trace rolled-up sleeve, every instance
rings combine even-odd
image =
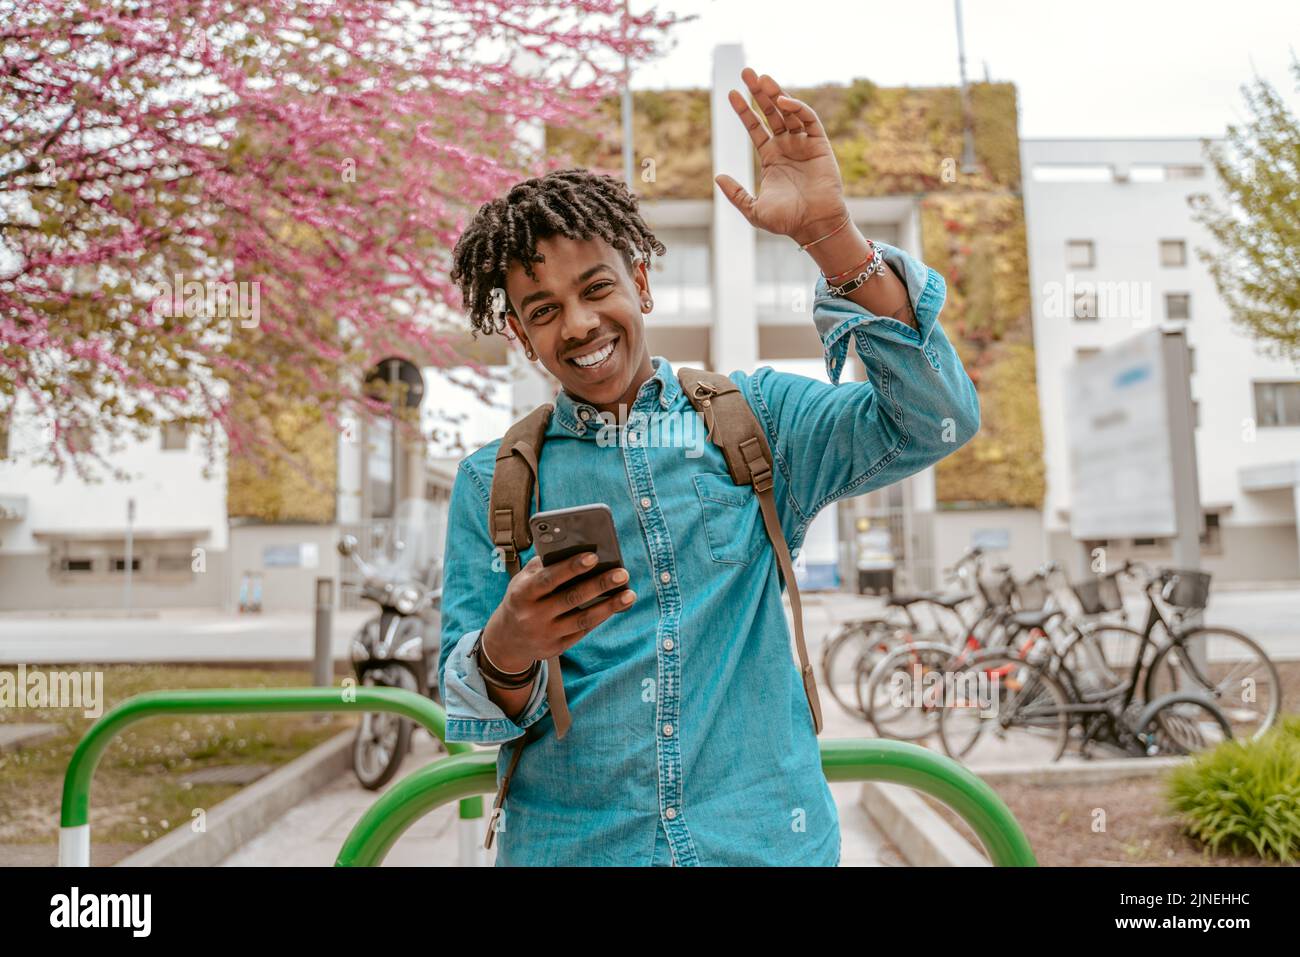
[[[841,497],[859,495],[889,485],[938,461],[968,442],[980,428],[980,410],[976,390],[938,320],[947,293],[943,276],[898,248],[880,242],[886,262],[906,285],[919,330],[891,317],[878,316],[849,299],[831,295],[824,278],[817,279],[813,303],[814,321],[823,345],[829,383],[763,366],[751,376],[733,375],[761,414],[786,484],[796,527],[808,523],[817,512]],[[869,382],[839,382],[851,340],[868,373]]]
[[[469,654],[481,630],[504,597],[509,578],[503,562],[497,557],[487,529],[488,491],[483,478],[464,460],[458,468],[450,500],[444,564],[441,645],[439,655],[439,679],[447,715],[446,740],[490,744],[508,741],[523,735],[526,729],[544,715],[548,707],[545,692],[548,663],[543,659],[530,701],[516,721],[511,719],[490,697],[476,662]]]

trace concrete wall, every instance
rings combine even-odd
[[[1003,563],[1011,565],[1018,576],[1025,577],[1048,559],[1040,512],[1033,509],[996,509],[940,510],[935,512],[933,521],[937,575],[936,588],[942,584],[942,570],[952,566],[971,545],[984,543],[987,566]],[[999,539],[1005,539],[1006,547],[989,547]]]
[[[1290,582],[1300,578],[1300,550],[1295,527],[1290,525],[1266,525],[1238,526],[1226,525],[1221,531],[1222,545],[1218,549],[1201,548],[1201,569],[1212,574],[1216,582]],[[1139,560],[1153,566],[1174,566],[1172,551],[1167,545],[1135,547],[1127,543],[1112,544],[1106,548],[1107,567],[1114,567],[1127,559]],[[1075,574],[1082,567],[1080,547],[1065,533],[1050,533],[1049,538],[1050,557],[1061,562]]]
[[[313,608],[315,580],[320,576],[334,579],[334,605],[338,608],[338,583],[341,559],[336,550],[340,532],[335,525],[304,525],[233,525],[230,530],[230,566],[229,585],[226,597],[229,607],[237,609],[241,577],[246,571],[260,572],[262,576],[262,606],[264,612],[285,611],[305,611]],[[264,560],[266,547],[315,546],[315,566],[285,567],[268,566]]]
[[[119,609],[125,607],[124,576],[119,573],[110,580],[71,580],[51,573],[49,557],[44,553],[24,554],[0,553],[0,611],[51,611]],[[185,608],[220,608],[227,592],[227,552],[207,550],[205,557],[206,567],[202,573],[193,573],[188,580],[171,580],[164,582],[142,581],[140,575],[133,576],[131,606],[136,609]]]

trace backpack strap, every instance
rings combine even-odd
[[[545,403],[513,424],[502,438],[496,458],[489,502],[489,527],[494,545],[500,550],[511,579],[521,569],[519,555],[533,544],[529,524],[530,504],[534,510],[540,507],[539,460],[553,409],[553,403]],[[548,659],[547,699],[554,719],[557,738],[564,738],[572,722],[563,686],[559,655]],[[520,738],[496,796],[483,847],[491,848],[510,782],[527,738]]]
[[[744,396],[734,382],[725,374],[687,367],[677,369],[680,383],[689,400],[707,426],[707,437],[722,450],[732,479],[738,486],[753,485],[759,500],[765,529],[774,549],[792,604],[797,649],[804,688],[817,734],[823,729],[822,714],[815,676],[806,648],[800,596],[787,543],[780,525],[773,492],[773,459],[765,433]]]

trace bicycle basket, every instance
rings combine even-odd
[[[1009,576],[999,575],[981,575],[976,580],[977,586],[984,600],[991,606],[1001,606],[1009,604],[1015,587],[1014,582]]]
[[[1117,581],[1117,572],[1108,575],[1080,582],[1072,583],[1072,588],[1084,615],[1097,615],[1121,609],[1124,605]]]
[[[1043,609],[1047,601],[1048,595],[1048,590],[1045,578],[1041,575],[1034,576],[1015,586],[1015,593],[1020,611],[1038,611]]]
[[[1193,610],[1204,609],[1208,601],[1211,577],[1210,573],[1189,570],[1161,569],[1161,574],[1166,580],[1162,593],[1163,600],[1177,608]]]

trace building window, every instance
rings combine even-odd
[[[1221,549],[1222,542],[1221,533],[1220,516],[1218,512],[1207,511],[1204,516],[1205,524],[1205,529],[1200,538],[1200,543],[1206,551],[1217,552]]]
[[[1095,264],[1094,259],[1094,243],[1089,240],[1071,240],[1066,242],[1066,268],[1093,268]]]
[[[94,564],[92,559],[86,558],[65,558],[61,560],[59,567],[62,572],[77,573],[88,573],[93,571]]]
[[[1287,427],[1300,426],[1300,381],[1291,382],[1253,382],[1256,424],[1260,427]]]
[[[1190,320],[1190,293],[1165,293],[1165,302],[1166,320]]]
[[[163,425],[161,433],[162,437],[161,449],[165,451],[183,451],[187,449],[188,443],[188,424],[181,422],[168,422]]]
[[[1184,240],[1161,240],[1159,246],[1161,265],[1165,267],[1181,267],[1186,265],[1186,246]]]
[[[1075,361],[1080,362],[1084,361],[1100,353],[1102,349],[1093,347],[1082,347],[1075,350]]]
[[[126,568],[126,561],[125,557],[116,557],[112,559],[112,568],[114,572],[125,572]],[[131,569],[133,573],[140,571],[140,559],[133,556],[131,562]]]
[[[1165,171],[1167,179],[1192,179],[1201,178],[1204,174],[1204,166],[1197,164],[1173,164],[1166,166]]]
[[[1074,300],[1074,319],[1079,320],[1094,320],[1098,319],[1096,293],[1092,291],[1077,291]]]
[[[1149,548],[1157,546],[1157,539],[1153,538],[1134,538],[1133,543],[1134,547],[1143,548]]]

